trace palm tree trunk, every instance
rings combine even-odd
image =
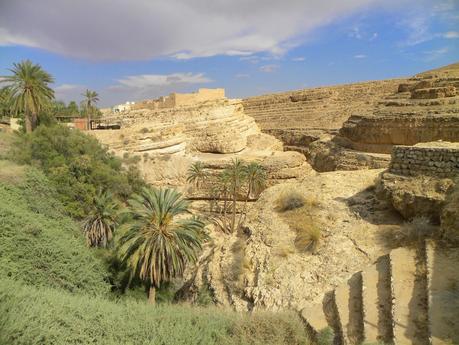
[[[251,187],[250,183],[249,182],[248,191],[246,195],[243,210],[242,210],[238,221],[238,225],[237,228],[239,229],[243,223],[243,218],[245,221],[245,216],[247,212],[247,207],[248,201],[250,197]]]
[[[38,124],[38,118],[36,113],[34,111],[31,115],[31,131],[35,130]]]
[[[235,229],[236,217],[236,206],[237,192],[236,187],[234,187],[233,192],[233,199],[232,212],[232,216],[231,229],[233,233]]]
[[[154,305],[155,305],[156,301],[156,290],[154,285],[150,285],[149,290],[148,299],[148,303]]]
[[[31,133],[32,131],[32,122],[30,117],[29,114],[25,114],[24,117],[25,127],[26,133]]]

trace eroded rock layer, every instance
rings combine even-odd
[[[158,185],[169,185],[183,189],[187,188],[186,177],[188,168],[193,162],[201,161],[207,170],[217,172],[227,166],[236,158],[246,161],[258,161],[267,169],[270,184],[280,180],[294,179],[303,176],[311,171],[304,156],[297,152],[283,150],[282,142],[270,135],[262,133],[253,119],[245,114],[240,101],[223,99],[193,105],[162,109],[146,109],[134,110],[123,113],[118,120],[121,124],[121,130],[95,130],[90,132],[116,154],[127,159],[136,160],[141,171],[148,182]],[[188,193],[194,193],[189,188]]]
[[[344,124],[339,134],[347,147],[360,151],[386,153],[390,153],[393,145],[413,145],[420,142],[426,142],[440,140],[455,142],[459,140],[459,63],[435,70],[419,74],[400,84],[397,92],[381,100],[371,114],[361,114],[352,116]]]

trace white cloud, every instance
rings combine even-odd
[[[303,57],[295,57],[291,59],[292,61],[296,62],[300,62],[305,61],[305,58]]]
[[[443,34],[443,36],[444,38],[451,39],[459,38],[459,32],[457,31],[450,31]]]
[[[223,54],[241,56],[262,52],[279,55],[300,44],[303,38],[319,27],[372,6],[386,6],[400,1],[394,0],[329,0],[325,1],[301,0],[266,0],[262,2],[258,0],[209,1],[205,0],[176,0],[162,1],[140,0],[125,1],[121,0],[81,0],[77,1],[49,0],[32,1],[26,0],[15,0],[0,4],[0,44],[4,45],[17,44],[31,46],[74,57],[101,60],[129,60],[150,59],[156,57],[172,56],[178,59],[185,59]]]
[[[354,58],[359,59],[363,59],[367,57],[367,55],[363,54],[358,54],[354,55]]]
[[[144,88],[161,86],[167,86],[183,84],[192,84],[207,83],[213,81],[206,77],[205,77],[203,73],[194,74],[192,73],[172,73],[174,74],[162,75],[149,74],[137,75],[129,76],[118,80],[119,86],[131,88]]]
[[[279,65],[275,64],[270,64],[266,65],[260,66],[259,70],[262,72],[267,73],[271,73],[275,71],[279,68]]]

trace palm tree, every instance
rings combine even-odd
[[[2,77],[0,81],[7,84],[11,92],[12,110],[17,114],[21,112],[24,113],[26,132],[29,133],[35,129],[38,123],[38,115],[41,109],[54,98],[54,91],[47,85],[55,81],[50,74],[43,70],[39,64],[33,64],[30,60],[26,60],[19,63],[14,63],[11,71],[13,75]]]
[[[201,183],[208,177],[208,173],[204,170],[204,165],[201,161],[197,161],[190,166],[188,170],[187,178],[187,182],[193,184],[199,189]]]
[[[97,247],[102,247],[106,248],[112,239],[114,229],[117,224],[117,211],[119,206],[117,202],[113,200],[113,197],[111,193],[103,192],[99,192],[94,199],[93,209],[89,215],[85,219],[83,223],[83,230],[88,246]]]
[[[161,283],[170,281],[174,278],[182,275],[188,262],[195,262],[204,238],[203,231],[204,223],[196,218],[183,218],[184,214],[189,213],[189,202],[182,198],[182,194],[172,189],[144,188],[140,195],[134,195],[128,202],[128,208],[127,212],[131,219],[124,224],[120,230],[122,234],[119,240],[119,253],[123,262],[127,263],[131,270],[131,274],[136,275],[147,284],[149,291],[149,303],[155,303],[156,288],[160,287]]]
[[[231,231],[234,233],[236,225],[236,207],[237,199],[243,185],[247,178],[245,166],[243,162],[236,158],[237,159],[233,159],[231,165],[225,169],[222,173],[222,178],[229,182],[230,195],[232,199],[232,206]]]
[[[261,192],[265,186],[267,177],[266,170],[262,165],[256,162],[252,162],[244,167],[245,171],[245,175],[247,186],[246,196],[245,197],[244,208],[240,215],[238,224],[238,228],[240,227],[244,220],[246,213],[248,200],[252,197],[257,197]]]
[[[98,96],[99,96],[97,92],[88,89],[81,95],[85,97],[84,101],[83,101],[85,105],[87,113],[88,125],[88,129],[92,129],[90,128],[91,122],[91,113],[93,109],[93,107],[99,100]]]

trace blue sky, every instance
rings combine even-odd
[[[436,67],[459,61],[459,0],[384,0],[324,0],[320,1],[296,0],[232,0],[170,0],[166,2],[142,0],[133,1],[111,0],[82,0],[78,2],[67,0],[13,0],[0,2],[0,75],[6,75],[13,62],[28,59],[40,64],[55,77],[56,97],[65,101],[81,99],[81,94],[86,87],[95,90],[101,95],[100,107],[124,102],[157,97],[174,91],[189,92],[201,87],[224,87],[229,97],[236,98],[301,88],[407,76]]]

